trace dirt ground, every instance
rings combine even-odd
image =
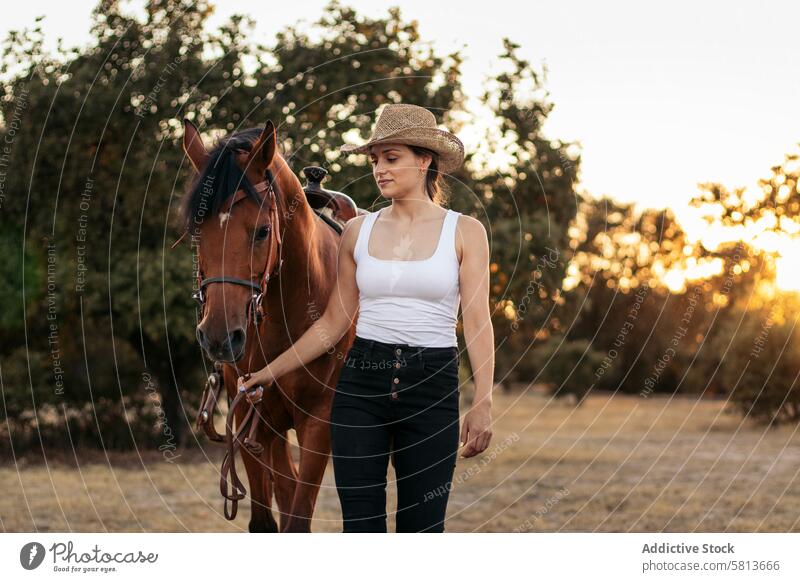
[[[493,442],[481,457],[458,460],[448,511],[447,531],[568,532],[719,532],[800,531],[800,437],[795,426],[766,430],[725,411],[724,402],[655,396],[645,398],[594,393],[578,408],[531,391],[495,395]],[[191,451],[168,463],[159,452],[80,454],[81,462],[50,458],[45,462],[3,458],[0,467],[0,526],[4,531],[153,532],[247,531],[250,500],[243,502],[235,522],[225,521],[218,489],[221,448],[205,442],[202,450]],[[312,531],[341,531],[340,513],[332,469],[329,465],[317,505]],[[391,470],[389,477],[389,530],[393,529],[394,488]]]

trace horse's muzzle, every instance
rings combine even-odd
[[[230,332],[224,337],[220,339],[210,337],[198,326],[196,331],[198,341],[203,349],[210,358],[217,361],[228,363],[232,363],[238,361],[244,355],[246,340],[245,330],[240,327]]]

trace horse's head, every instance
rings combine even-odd
[[[210,358],[224,362],[235,362],[244,355],[249,322],[259,319],[261,300],[269,277],[280,265],[280,237],[277,207],[277,186],[270,168],[276,156],[276,131],[271,121],[263,128],[250,129],[235,133],[221,140],[211,151],[206,151],[196,127],[187,120],[184,124],[183,147],[198,175],[184,201],[182,216],[193,246],[197,244],[199,288],[195,295],[202,307],[202,318],[197,328],[197,339]]]

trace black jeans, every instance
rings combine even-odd
[[[342,509],[344,532],[387,532],[386,493],[388,463],[391,456],[397,480],[398,508],[396,518],[396,532],[443,532],[446,508],[457,456],[459,433],[459,352],[457,347],[432,348],[380,342],[356,336],[341,372],[334,397],[331,416],[332,453],[336,485]]]

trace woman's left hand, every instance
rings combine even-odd
[[[492,434],[491,427],[491,401],[483,400],[473,404],[470,410],[465,416],[461,432],[460,444],[466,444],[461,454],[462,458],[466,458],[474,456],[484,451],[488,446],[490,442]]]

